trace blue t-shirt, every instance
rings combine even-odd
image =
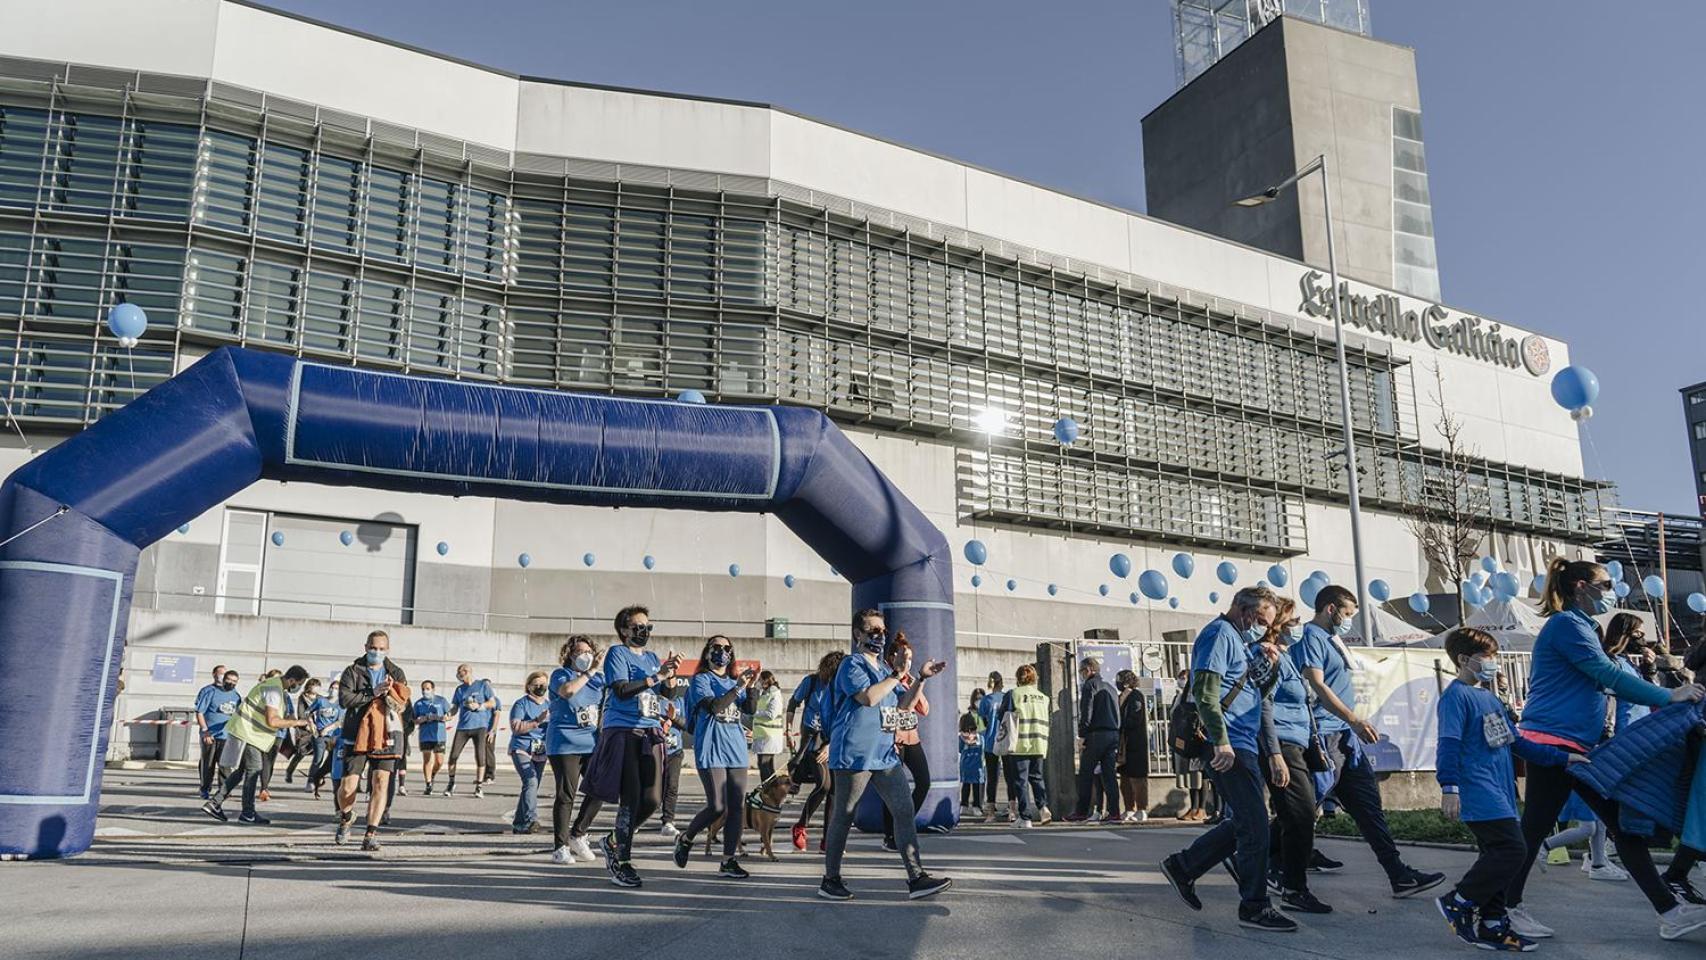
[[[748,762],[748,748],[740,714],[740,705],[746,701],[748,690],[740,690],[725,708],[713,715],[710,711],[711,702],[739,685],[738,678],[719,676],[706,670],[696,673],[692,679],[686,698],[691,719],[695,746],[695,765],[698,769],[721,768],[746,769]]]
[[[1439,741],[1454,739],[1459,741],[1456,777],[1459,789],[1462,820],[1471,822],[1514,818],[1518,817],[1511,745],[1515,737],[1507,707],[1489,690],[1454,680],[1441,695],[1437,707]]]
[[[482,679],[469,683],[460,684],[454,692],[451,703],[457,711],[457,731],[488,729],[492,724],[495,708],[483,708],[473,709],[468,706],[468,701],[472,699],[482,704],[495,698],[488,682]]]
[[[978,713],[985,723],[982,733],[982,750],[987,753],[993,753],[998,732],[1001,703],[1005,696],[1005,692],[989,691],[978,705]]]
[[[643,690],[631,697],[618,696],[613,688],[605,704],[605,722],[607,727],[617,729],[654,729],[659,727],[663,702],[655,690]],[[625,645],[618,645],[607,651],[604,668],[604,678],[607,686],[612,687],[619,683],[641,680],[654,675],[659,671],[661,664],[659,657],[651,651],[636,652]]]
[[[1574,608],[1550,615],[1536,640],[1531,660],[1529,691],[1521,722],[1522,729],[1561,737],[1590,748],[1601,740],[1607,703],[1605,690],[1585,671],[1591,667],[1614,673],[1617,669],[1604,652],[1596,624],[1585,614]]]
[[[550,718],[546,733],[546,752],[550,755],[583,755],[592,753],[595,747],[601,703],[605,686],[604,675],[600,673],[590,674],[586,683],[569,698],[558,696],[558,689],[575,679],[578,674],[565,667],[558,667],[549,678],[549,698]]]
[[[863,771],[888,769],[899,762],[894,737],[898,717],[898,685],[876,705],[866,706],[856,699],[856,694],[889,678],[893,672],[883,663],[871,664],[863,653],[855,653],[842,660],[833,684],[829,767],[833,770]]]
[[[960,760],[959,769],[961,782],[967,784],[982,784],[985,780],[986,769],[981,734],[977,739],[969,743],[962,737],[959,742]]]
[[[1212,672],[1222,677],[1218,699],[1223,700],[1246,672],[1248,661],[1244,643],[1237,630],[1225,618],[1216,618],[1201,631],[1194,642],[1192,653],[1193,687],[1195,672]],[[1261,701],[1255,682],[1245,682],[1231,703],[1224,711],[1229,741],[1234,749],[1257,753],[1261,719]]]
[[[1273,706],[1272,711],[1275,733],[1281,742],[1305,747],[1309,745],[1310,727],[1308,693],[1306,684],[1293,661],[1288,656],[1281,656],[1276,664],[1277,678],[1273,691]],[[1250,656],[1260,655],[1252,652]]]
[[[672,757],[683,752],[685,740],[683,732],[692,722],[687,705],[687,688],[683,686],[679,695],[664,699],[667,715],[673,718],[665,735],[666,756]]]
[[[368,668],[373,689],[377,690],[380,685],[385,681],[387,674],[383,666]]]
[[[521,753],[543,757],[550,709],[548,701],[535,701],[532,697],[522,696],[512,705],[509,715],[509,721],[512,734],[509,749],[511,753]],[[535,722],[546,719],[546,724],[531,729],[525,733],[515,733],[516,725],[521,722]]]
[[[195,709],[204,718],[209,735],[216,739],[223,739],[225,726],[235,712],[243,697],[235,690],[228,691],[208,684],[198,694]]]
[[[1324,684],[1348,707],[1355,709],[1356,699],[1352,673],[1338,645],[1324,628],[1310,622],[1304,626],[1302,638],[1291,645],[1287,653],[1300,675],[1307,669],[1318,669],[1322,671]],[[1319,702],[1314,707],[1317,724],[1323,735],[1348,730],[1347,723]]]
[[[802,731],[821,730],[825,705],[828,700],[833,680],[829,684],[819,683],[815,673],[808,675],[800,681],[790,699],[793,703],[803,704],[801,726]]]
[[[449,716],[450,706],[448,700],[435,694],[425,695],[416,700],[412,706],[420,743],[444,743],[446,730],[445,718]],[[424,720],[429,717],[438,717],[438,720]]]
[[[345,711],[336,700],[323,696],[314,701],[311,708],[312,718],[316,735],[329,726],[341,727],[341,722],[345,715]],[[340,734],[342,730],[334,729],[330,736],[336,736]]]

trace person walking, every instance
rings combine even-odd
[[[1016,745],[1004,759],[1004,769],[1010,788],[1017,796],[1016,809],[1008,818],[1026,829],[1049,823],[1052,818],[1047,803],[1047,790],[1043,770],[1048,751],[1051,698],[1038,688],[1038,674],[1034,665],[1024,664],[1015,673],[1016,686],[1005,696],[997,722],[1011,713],[1016,727]]]
[[[270,748],[263,751],[262,762],[257,800],[263,803],[271,801],[270,786],[276,767],[277,760],[280,754],[290,752],[293,743],[292,738],[298,727],[276,730]],[[294,720],[298,717],[299,695],[294,693],[283,703],[285,719]],[[274,669],[266,672],[262,679],[272,679],[282,676],[282,671]]]
[[[820,851],[826,846],[831,806],[827,801],[833,784],[828,765],[829,744],[825,726],[829,696],[841,662],[848,654],[841,651],[831,651],[820,658],[816,670],[801,681],[788,702],[784,726],[792,731],[796,709],[803,707],[798,744],[793,753],[790,776],[797,783],[810,783],[813,787],[805,799],[798,819],[791,829],[791,839],[796,851],[806,851],[808,843],[808,824],[820,804],[824,805],[823,834],[820,838]]]
[[[1237,921],[1243,926],[1270,932],[1295,932],[1297,923],[1273,908],[1266,891],[1269,826],[1258,754],[1262,704],[1249,649],[1260,646],[1277,615],[1278,599],[1270,589],[1259,586],[1238,590],[1227,612],[1207,625],[1198,635],[1192,647],[1192,687],[1200,722],[1210,756],[1209,764],[1217,795],[1231,814],[1182,851],[1162,860],[1161,873],[1191,910],[1201,910],[1202,904],[1195,891],[1195,883],[1206,871],[1230,857],[1234,859],[1240,898]],[[1260,648],[1257,657],[1277,659],[1277,651]]]
[[[365,774],[370,772],[366,829],[362,845],[364,852],[378,851],[377,832],[386,815],[390,796],[390,782],[402,755],[402,712],[411,704],[404,670],[389,658],[390,638],[384,630],[374,630],[368,635],[363,655],[346,667],[339,680],[340,704],[346,711],[339,750],[341,773],[334,799],[338,820],[333,842],[345,844],[353,819],[357,790]]]
[[[604,691],[603,656],[592,639],[585,635],[573,635],[561,646],[560,665],[548,678],[550,715],[546,730],[546,751],[555,787],[552,810],[554,848],[552,862],[564,865],[597,859],[584,837],[601,804],[593,798],[584,798],[579,816],[574,816],[574,797],[595,746]]]
[[[485,731],[485,755],[489,759],[484,774],[477,782],[481,785],[495,781],[495,772],[498,765],[496,759],[496,750],[497,718],[503,715],[503,702],[494,694],[492,701],[492,719]],[[481,678],[479,681],[495,691],[495,687],[489,678]]]
[[[286,770],[285,783],[293,783],[295,771],[304,759],[308,759],[310,774],[318,759],[318,754],[315,748],[315,737],[314,723],[298,730],[292,739],[293,752]],[[311,718],[315,703],[322,699],[319,678],[310,678],[296,699],[294,717]]]
[[[225,745],[225,727],[243,696],[235,691],[239,681],[239,674],[222,665],[214,668],[214,681],[206,685],[198,692],[194,707],[201,747],[198,766],[200,779],[199,795],[204,801],[210,798],[216,775],[220,777],[219,761]]]
[[[678,675],[660,683],[657,688],[664,711],[661,724],[663,736],[663,759],[659,769],[659,806],[658,811],[659,833],[672,838],[679,836],[681,830],[675,825],[680,789],[681,772],[685,756],[685,737],[692,728],[692,721],[687,702],[689,683],[687,679]]]
[[[758,677],[758,693],[752,718],[752,751],[757,757],[760,784],[766,781],[775,773],[776,757],[786,750],[783,715],[785,702],[778,681],[770,670],[762,670]]]
[[[1119,696],[1119,749],[1116,761],[1120,792],[1125,811],[1121,821],[1125,823],[1143,822],[1147,819],[1149,803],[1148,783],[1150,752],[1149,724],[1146,697],[1139,687],[1139,678],[1132,670],[1122,670],[1116,676],[1115,686]]]
[[[412,708],[421,754],[421,770],[424,795],[432,796],[436,775],[444,765],[445,755],[446,720],[451,712],[451,704],[444,698],[436,694],[436,686],[432,680],[424,680],[420,685],[421,696],[413,703]]]
[[[995,785],[1006,778],[1006,798],[1008,802],[1008,821],[1016,820],[1016,797],[1014,780],[1010,777],[1004,778],[1004,758],[995,752],[995,742],[998,735],[998,719],[1007,697],[1004,688],[1003,676],[997,671],[991,671],[987,679],[988,687],[984,697],[977,706],[982,723],[983,746],[985,769],[985,788],[987,804],[984,815],[984,822],[993,822],[996,817]]]
[[[536,670],[524,680],[524,695],[513,703],[509,716],[511,737],[508,748],[512,762],[522,784],[512,822],[512,832],[516,834],[532,834],[538,830],[538,789],[546,766],[545,737],[549,716],[547,697],[548,674]]]
[[[448,781],[445,796],[454,796],[460,755],[467,744],[473,743],[476,768],[473,796],[482,799],[485,774],[492,760],[487,748],[487,733],[493,725],[498,702],[488,681],[475,679],[471,665],[465,663],[458,666],[456,673],[459,683],[451,699],[451,712],[456,718],[456,727],[448,760]]]
[[[1593,561],[1556,558],[1548,568],[1542,603],[1547,620],[1535,642],[1531,660],[1529,690],[1518,734],[1533,742],[1557,747],[1569,754],[1585,754],[1601,737],[1607,713],[1607,691],[1622,700],[1651,707],[1702,700],[1706,691],[1694,683],[1668,691],[1621,670],[1605,653],[1600,630],[1593,617],[1610,612],[1613,605],[1613,582],[1606,569]],[[1706,907],[1681,902],[1658,873],[1644,839],[1623,831],[1620,820],[1621,805],[1569,776],[1565,764],[1527,763],[1525,805],[1520,822],[1526,851],[1523,862],[1506,891],[1505,901],[1512,929],[1520,936],[1540,940],[1554,934],[1523,907],[1526,879],[1541,846],[1573,790],[1605,825],[1626,870],[1659,915],[1659,936],[1670,941],[1706,926]]]
[[[730,638],[718,634],[708,638],[699,659],[700,667],[689,684],[687,711],[691,718],[695,748],[695,764],[707,801],[674,842],[673,858],[678,869],[687,867],[694,838],[720,820],[724,855],[717,874],[728,879],[747,879],[749,875],[737,860],[744,819],[748,746],[740,715],[753,709],[750,689],[757,675],[751,668],[736,675],[734,649]]]
[[[1207,819],[1205,804],[1205,778],[1206,760],[1199,751],[1181,749],[1181,744],[1176,741],[1168,744],[1173,756],[1176,787],[1185,793],[1187,807],[1177,818],[1186,822],[1201,822]],[[1190,670],[1181,670],[1176,679],[1176,693],[1169,707],[1169,731],[1176,731],[1192,725],[1196,713],[1196,705],[1190,690]]]
[[[912,781],[911,803],[916,816],[928,794],[931,780],[928,760],[921,742],[919,719],[929,713],[930,705],[921,688],[908,707],[902,707],[897,712],[894,738],[899,759]],[[896,633],[887,650],[884,658],[891,671],[902,678],[898,696],[906,698],[913,680],[897,667],[903,657],[910,662],[914,650],[902,630]],[[885,805],[883,812],[884,850],[896,851],[895,822],[893,812]],[[933,824],[926,827],[927,832],[947,832],[946,828]]]
[[[1079,667],[1081,683],[1078,705],[1077,729],[1079,752],[1076,807],[1066,822],[1083,822],[1090,817],[1095,783],[1099,775],[1102,795],[1105,799],[1104,823],[1120,823],[1120,796],[1116,770],[1120,739],[1119,695],[1114,686],[1101,676],[1101,661],[1095,657],[1085,657]]]
[[[320,798],[322,788],[330,770],[345,713],[339,702],[339,686],[336,680],[328,686],[326,695],[314,702],[308,715],[315,734],[313,745],[313,761],[308,778],[308,787],[316,800]]]
[[[1347,588],[1329,583],[1316,594],[1314,618],[1304,626],[1302,637],[1287,652],[1315,696],[1314,719],[1338,770],[1332,794],[1350,816],[1386,874],[1393,898],[1408,898],[1444,883],[1446,874],[1417,870],[1404,862],[1386,821],[1377,776],[1364,745],[1379,742],[1376,728],[1357,713],[1354,680],[1356,665],[1342,639],[1353,627],[1358,611],[1357,599]]]
[[[927,680],[944,670],[945,663],[929,660],[921,667],[916,681],[901,695],[902,680],[910,676],[912,661],[910,644],[904,648],[893,671],[882,655],[891,651],[883,613],[866,608],[852,618],[856,651],[841,662],[833,686],[829,765],[834,782],[833,807],[827,841],[825,872],[817,892],[821,898],[838,901],[854,899],[840,875],[855,806],[869,785],[895,820],[897,847],[908,877],[908,899],[920,899],[936,895],[951,886],[950,878],[930,876],[923,868],[915,827],[915,813],[895,742],[900,710],[912,708]]]
[[[620,610],[613,620],[620,645],[611,648],[605,659],[604,672],[607,694],[602,728],[592,763],[593,773],[583,778],[583,792],[608,800],[613,793],[619,805],[613,829],[600,844],[613,885],[637,889],[643,882],[631,863],[633,834],[658,809],[662,706],[656,687],[674,677],[682,658],[672,650],[661,661],[655,652],[645,650],[653,632],[647,608],[633,604]]]
[[[242,700],[226,725],[226,743],[221,765],[230,770],[221,787],[201,808],[210,816],[223,822],[229,819],[222,805],[241,784],[243,792],[239,822],[252,825],[265,825],[270,822],[256,811],[257,790],[266,752],[274,749],[279,732],[305,727],[309,721],[287,717],[286,712],[290,700],[296,696],[309,676],[307,670],[299,665],[293,665],[281,675],[269,677],[254,686]]]
[[[1308,874],[1314,843],[1317,808],[1313,776],[1306,758],[1315,734],[1308,688],[1291,657],[1282,654],[1286,647],[1302,638],[1302,625],[1290,598],[1281,598],[1275,619],[1262,642],[1273,654],[1273,668],[1263,686],[1262,771],[1271,788],[1270,797],[1274,817],[1271,822],[1269,879],[1277,879],[1282,907],[1295,912],[1325,914],[1333,911],[1309,890]],[[1249,653],[1253,662],[1268,652],[1253,648]]]

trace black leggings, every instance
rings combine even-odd
[[[486,731],[482,729],[456,730],[448,758],[449,776],[454,779],[457,765],[460,755],[465,746],[471,742],[474,748],[475,760],[478,771],[483,771],[490,766],[486,742]]]
[[[1313,848],[1316,802],[1313,778],[1304,759],[1303,747],[1288,743],[1281,743],[1281,754],[1289,773],[1289,784],[1283,789],[1272,786],[1270,758],[1262,758],[1263,773],[1268,780],[1270,802],[1275,815],[1270,830],[1270,851],[1278,853],[1278,859],[1270,861],[1280,865],[1283,886],[1290,891],[1307,890],[1307,869]]]
[[[706,795],[706,805],[696,814],[683,835],[683,840],[690,844],[695,837],[719,818],[723,818],[722,835],[725,858],[733,858],[736,854],[744,825],[743,804],[746,787],[746,768],[699,768],[698,772]]]
[[[1664,914],[1677,904],[1676,899],[1656,870],[1649,850],[1642,838],[1624,835],[1620,828],[1619,804],[1599,794],[1569,775],[1564,767],[1548,767],[1529,763],[1527,767],[1526,803],[1521,822],[1526,849],[1522,866],[1507,891],[1506,904],[1513,909],[1522,904],[1527,877],[1543,841],[1552,830],[1572,790],[1582,799],[1605,826],[1626,869],[1657,912]]]
[[[930,771],[923,747],[919,744],[906,744],[897,746],[901,764],[913,777],[912,802],[915,818],[923,809],[922,804],[930,788]],[[895,835],[895,819],[885,803],[883,807],[884,836],[886,840],[893,842]]]
[[[555,785],[552,813],[553,832],[555,848],[566,846],[571,838],[584,837],[591,822],[601,807],[600,801],[590,797],[583,800],[580,815],[571,821],[575,794],[586,762],[591,754],[553,755],[548,757]]]
[[[970,806],[981,807],[984,803],[983,793],[984,789],[983,784],[979,783],[975,784],[962,782],[961,797],[961,803],[962,811]],[[993,803],[993,791],[991,791],[991,803]]]
[[[620,861],[626,862],[631,859],[633,833],[658,809],[660,780],[658,756],[645,729],[615,729],[604,734],[622,737],[620,792],[620,803],[615,822],[614,833]]]
[[[987,799],[990,805],[994,805],[996,801],[996,784],[1003,779],[1003,770],[1002,757],[995,754],[986,752],[984,758]],[[1007,798],[1010,803],[1017,799],[1013,783],[1010,779],[1007,783]]]

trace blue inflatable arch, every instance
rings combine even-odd
[[[852,607],[885,609],[891,629],[905,629],[923,655],[948,661],[936,689],[955,691],[951,554],[944,535],[820,412],[791,407],[729,407],[580,395],[406,376],[298,361],[286,356],[229,348],[212,355],[14,472],[0,488],[0,542],[17,535],[0,553],[0,801],[0,857],[50,858],[76,855],[89,847],[139,551],[261,478],[593,506],[641,506],[713,511],[772,512],[852,583]],[[957,816],[957,712],[941,709],[924,718],[924,740],[937,780],[919,821],[949,823]]]

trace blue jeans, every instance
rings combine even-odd
[[[1043,772],[1044,756],[1010,756],[1013,763],[1013,774],[1009,781],[1010,786],[1016,785],[1019,815],[1023,819],[1035,821],[1040,818],[1040,809],[1047,806],[1047,792]]]
[[[521,790],[513,820],[514,829],[523,829],[538,820],[538,791],[545,763],[543,758],[536,759],[530,753],[512,752],[511,757],[521,782]]]
[[[1224,773],[1209,768],[1205,771],[1211,779],[1226,818],[1202,835],[1177,857],[1189,879],[1198,879],[1228,857],[1233,857],[1240,876],[1239,891],[1243,906],[1252,908],[1271,906],[1266,890],[1269,843],[1269,820],[1259,763],[1254,753],[1239,749],[1234,752],[1235,764]]]

